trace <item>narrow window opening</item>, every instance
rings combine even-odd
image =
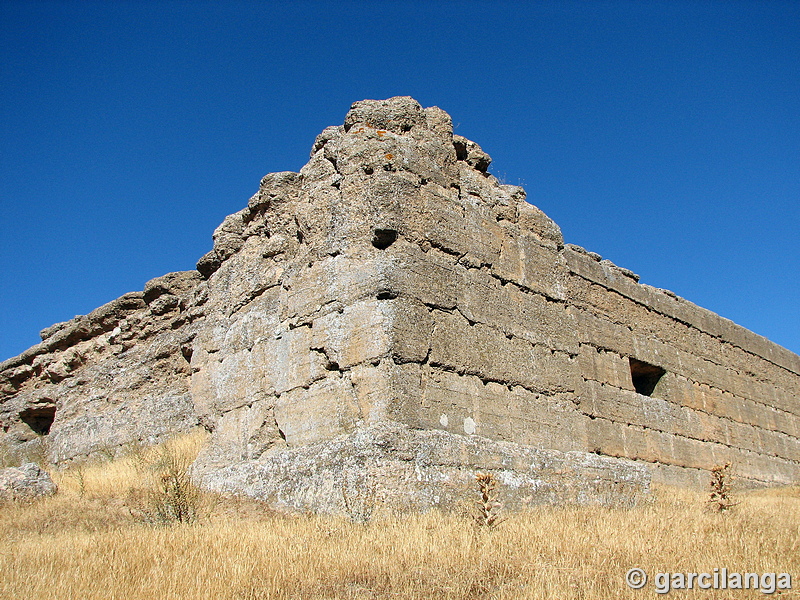
[[[389,229],[375,229],[372,244],[376,248],[383,250],[387,248],[395,242],[397,238],[397,231]]]
[[[652,395],[658,383],[666,371],[662,368],[633,358],[629,358],[632,383],[637,393],[648,396]]]
[[[38,435],[48,435],[55,417],[56,409],[54,406],[36,406],[24,409],[19,415],[21,420],[25,423]]]
[[[466,145],[463,141],[459,140],[454,142],[453,141],[457,156],[457,160],[463,161],[467,159],[468,154],[467,152]]]

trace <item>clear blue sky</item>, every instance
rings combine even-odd
[[[490,171],[507,183],[524,185],[530,200],[560,224],[566,238],[640,274],[645,283],[668,289],[800,353],[800,2],[353,2],[349,3],[141,2],[22,2],[2,0],[0,10],[0,250],[4,266],[0,289],[0,361],[38,342],[39,329],[88,311],[167,272],[190,269],[211,246],[211,233],[226,215],[243,208],[266,172],[300,169],[319,130],[342,122],[352,101],[406,94],[450,112],[459,133],[479,143],[495,160]]]

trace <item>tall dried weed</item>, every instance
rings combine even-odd
[[[721,513],[729,510],[738,504],[734,499],[732,493],[732,485],[731,462],[712,467],[711,472],[709,503],[711,510]]]
[[[487,472],[488,473],[477,473],[475,477],[477,483],[479,498],[476,502],[477,510],[475,517],[477,524],[483,527],[495,527],[506,520],[502,515],[503,504],[499,500],[498,487],[499,483],[495,475]]]
[[[198,519],[203,502],[203,495],[200,489],[192,482],[189,470],[192,460],[188,457],[182,456],[169,447],[165,447],[160,452],[156,461],[148,465],[153,483],[147,496],[148,506],[143,510],[149,521],[163,524],[176,523],[192,523]]]

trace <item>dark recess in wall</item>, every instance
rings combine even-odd
[[[56,409],[54,406],[40,406],[38,407],[31,407],[24,410],[19,413],[20,419],[25,423],[38,435],[48,435],[55,417]]]
[[[634,388],[638,393],[647,396],[652,396],[656,386],[666,371],[662,368],[633,358],[629,358],[631,377]]]

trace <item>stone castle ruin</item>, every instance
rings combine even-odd
[[[373,498],[398,505],[445,506],[462,496],[478,471],[492,470],[502,482],[509,505],[543,502],[628,502],[647,492],[651,481],[686,486],[706,485],[711,467],[730,461],[738,478],[751,486],[800,482],[800,356],[666,291],[638,283],[638,276],[563,240],[558,226],[526,199],[523,188],[502,184],[486,172],[491,158],[476,144],[453,133],[450,117],[437,107],[424,108],[408,97],[354,103],[342,126],[327,128],[315,139],[309,162],[299,171],[268,174],[246,208],[226,218],[213,234],[214,249],[199,260],[196,271],[168,274],[81,317],[44,329],[41,343],[0,365],[0,435],[5,445],[18,451],[45,441],[51,463],[62,465],[102,452],[122,452],[133,443],[153,444],[202,424],[212,434],[192,469],[197,480],[210,489],[253,496],[287,509],[334,510]]]

